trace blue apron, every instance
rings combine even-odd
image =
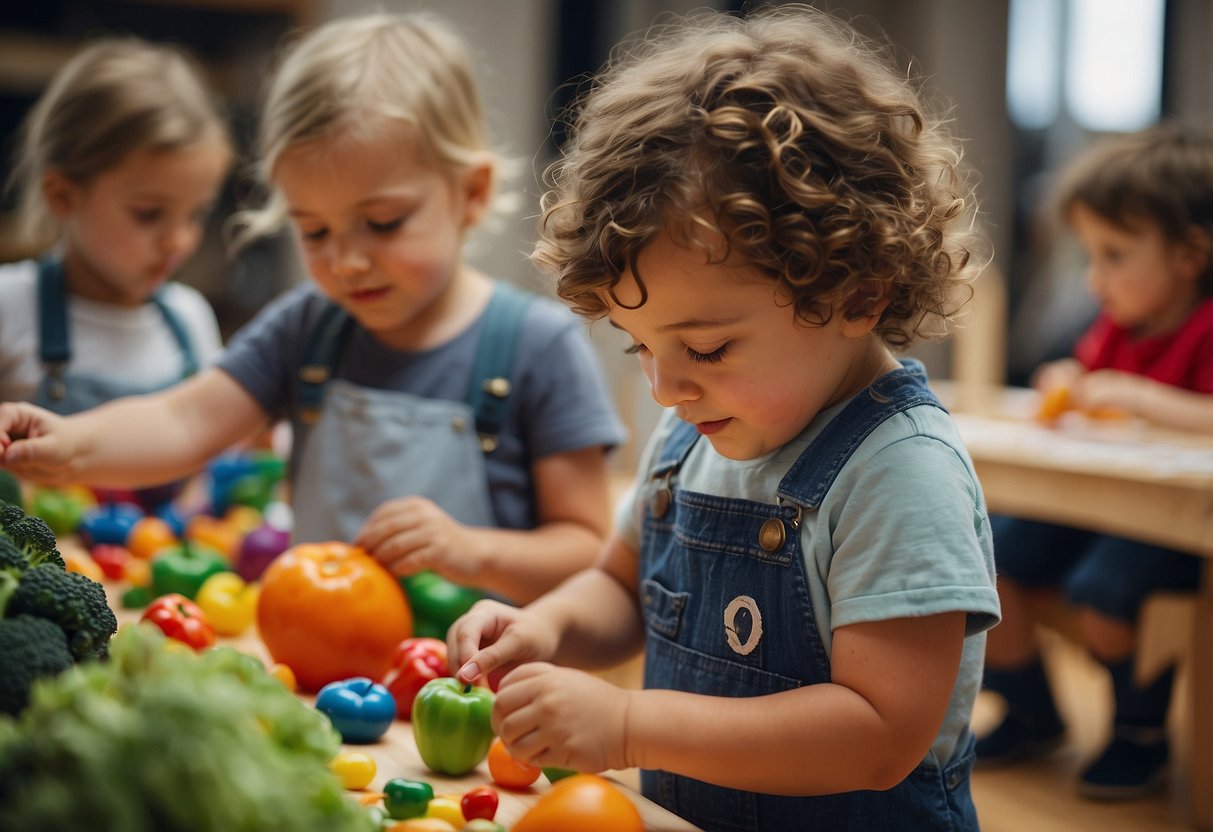
[[[517,337],[532,296],[499,283],[485,312],[464,402],[424,398],[404,392],[369,388],[331,377],[355,322],[335,304],[326,309],[306,349],[300,370],[292,462],[293,542],[352,541],[371,512],[388,499],[418,494],[428,497],[460,523],[476,526],[497,526],[490,498],[484,456],[494,450],[503,424]]]
[[[68,372],[72,352],[67,310],[67,290],[61,262],[47,257],[39,262],[38,287],[40,342],[40,357],[46,372],[35,393],[33,403],[62,415],[68,415],[90,409],[116,398],[151,393],[171,386],[196,373],[198,369],[197,358],[185,326],[179,317],[162,299],[158,290],[149,301],[158,309],[177,344],[182,357],[181,374],[154,385],[133,384],[117,377],[104,377]]]
[[[677,475],[698,436],[691,424],[682,423],[670,434],[652,470],[643,531],[640,593],[646,628],[645,687],[719,696],[761,696],[831,680],[830,661],[819,634],[807,584],[799,530],[801,512],[817,511],[840,469],[872,430],[892,415],[919,405],[941,406],[929,389],[921,363],[903,360],[903,368],[881,377],[844,407],[792,465],[769,504],[678,490]],[[893,789],[808,797],[786,797],[729,789],[661,771],[641,772],[643,794],[709,832],[800,830],[875,832],[978,829],[969,787],[973,756],[971,738],[968,748],[942,769],[923,763]]]

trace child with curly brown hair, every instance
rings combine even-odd
[[[706,830],[976,830],[969,785],[973,751],[968,722],[981,678],[985,633],[999,618],[988,520],[981,490],[957,431],[927,385],[923,366],[893,354],[949,315],[974,266],[970,195],[955,143],[925,109],[917,89],[847,26],[805,7],[783,7],[749,17],[697,16],[657,28],[608,67],[582,105],[572,140],[552,172],[535,260],[557,273],[559,294],[577,311],[626,332],[663,414],[599,562],[521,610],[485,600],[454,625],[448,637],[459,678],[500,677],[493,724],[513,755],[527,762],[593,771],[640,766],[644,794]],[[607,666],[645,648],[645,689],[628,691],[562,665]]]

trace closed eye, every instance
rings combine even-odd
[[[718,363],[724,359],[731,342],[726,342],[716,349],[710,352],[706,353],[699,352],[688,347],[686,349],[687,355],[691,360],[699,363],[712,364]]]
[[[378,222],[367,220],[367,227],[373,232],[377,234],[389,234],[399,229],[403,224],[405,218],[402,216],[383,222]]]

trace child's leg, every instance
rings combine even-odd
[[[1091,537],[1089,533],[1066,527],[1005,517],[993,517],[992,522],[1002,620],[987,636],[985,688],[1002,696],[1008,705],[1005,718],[991,733],[977,741],[977,756],[984,764],[1013,762],[1046,753],[1059,745],[1064,728],[1057,713],[1041,659],[1025,594],[1032,589],[1060,585],[1067,571],[1084,550]]]
[[[1071,575],[1067,585],[1070,600],[1083,606],[1082,626],[1090,651],[1110,670],[1115,700],[1115,715],[1111,741],[1081,775],[1080,790],[1088,796],[1111,799],[1134,798],[1157,790],[1164,776],[1168,754],[1166,719],[1171,697],[1174,668],[1169,668],[1141,685],[1135,677],[1136,623],[1142,604],[1151,593],[1161,590],[1194,589],[1199,581],[1200,559],[1175,551],[1119,538],[1103,537],[1092,548],[1090,557]]]

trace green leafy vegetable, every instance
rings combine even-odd
[[[164,636],[143,625],[126,627],[112,640],[108,662],[89,661],[35,685],[31,703],[18,720],[0,718],[0,829],[55,829],[92,828],[128,832],[249,832],[266,829],[369,832],[375,828],[370,813],[345,796],[340,782],[326,765],[341,745],[327,718],[289,693],[254,660],[225,646],[197,654],[164,649]]]

